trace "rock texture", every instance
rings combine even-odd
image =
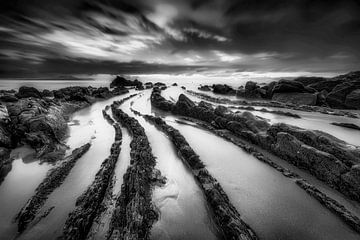
[[[274,101],[257,101],[235,100],[231,100],[227,98],[216,98],[203,93],[187,90],[188,93],[202,99],[216,103],[225,104],[237,105],[246,106],[254,106],[271,107],[291,109],[296,110],[308,112],[316,112],[324,114],[340,116],[346,116],[352,118],[359,118],[359,115],[353,112],[349,111],[332,109],[327,107],[316,106],[302,105],[293,104],[289,103],[285,103]]]
[[[115,166],[119,156],[122,139],[122,134],[120,126],[117,122],[112,124],[115,130],[115,138],[110,150],[110,156],[104,160],[92,183],[88,188],[76,201],[76,207],[74,211],[70,213],[66,221],[61,238],[59,239],[75,240],[86,239],[95,218],[100,212],[100,207],[102,203],[109,185],[111,185],[111,181],[113,177]],[[105,119],[110,119],[112,118],[104,111]]]
[[[31,197],[16,217],[18,222],[18,231],[23,232],[26,228],[29,223],[35,218],[38,212],[45,202],[48,197],[55,189],[61,185],[75,164],[77,160],[83,156],[89,149],[92,144],[88,143],[74,150],[73,150],[71,154],[62,161],[60,165],[54,168],[49,171],[46,177],[39,186],[35,189],[35,195]]]
[[[272,152],[287,161],[310,172],[316,177],[356,201],[360,201],[360,177],[357,166],[360,162],[360,149],[323,132],[307,130],[282,123],[271,125],[262,119],[254,116],[250,113],[234,114],[221,105],[214,109],[206,103],[200,103],[198,106],[184,95],[180,95],[177,103],[169,107],[174,114],[185,116],[201,120],[206,122],[218,129],[226,129],[238,136],[243,138],[259,146]],[[166,101],[161,96],[151,100]],[[161,106],[161,104],[154,104],[154,106]]]
[[[360,130],[360,126],[357,125],[352,123],[342,123],[332,122],[334,123],[330,123],[333,125],[347,128],[356,130]]]
[[[228,197],[216,179],[211,176],[200,159],[179,131],[168,125],[160,118],[147,115],[144,118],[152,122],[164,132],[165,132],[172,142],[177,150],[179,155],[190,169],[202,189],[213,215],[215,222],[222,234],[224,239],[236,239],[243,240],[258,239],[253,230],[242,220],[240,215],[236,209],[231,203]]]
[[[159,173],[157,175],[154,168],[156,163],[155,158],[152,154],[151,148],[144,129],[135,118],[130,117],[117,107],[121,104],[115,102],[112,106],[112,111],[115,119],[123,124],[131,133],[133,138],[130,145],[131,150],[130,154],[131,160],[130,164],[123,178],[123,183],[120,196],[117,200],[115,209],[110,226],[109,239],[150,239],[150,230],[154,222],[158,219],[158,215],[152,203],[152,185],[157,182]]]
[[[230,142],[241,148],[258,159],[281,173],[286,177],[291,179],[295,181],[298,186],[304,190],[318,201],[325,207],[334,213],[353,229],[360,233],[360,219],[354,214],[353,214],[348,210],[341,204],[335,200],[325,194],[297,174],[290,170],[274,162],[256,149],[240,139],[236,137],[228,131],[221,130],[217,130],[209,124],[186,118],[187,121],[190,121],[195,123],[203,129],[205,129]]]
[[[118,76],[111,82],[110,87],[110,88],[114,88],[117,87],[121,88],[128,87],[135,87],[141,89],[143,89],[143,83],[136,79],[134,81],[126,79],[126,78],[119,76]]]
[[[300,105],[310,105],[327,106],[338,109],[360,109],[360,71],[357,72],[351,72],[347,74],[337,76],[332,78],[310,77],[301,77],[290,80],[281,79],[277,82],[272,82],[260,88],[255,82],[249,81],[246,83],[245,88],[239,88],[236,96],[248,98],[263,98],[286,103],[290,103]]]
[[[213,88],[213,92],[217,94],[234,95],[236,94],[236,91],[231,87],[225,84],[215,84],[211,87]]]
[[[87,106],[99,99],[105,99],[128,92],[128,90],[118,91],[111,91],[107,88],[79,87],[69,87],[51,91],[47,90],[41,92],[34,88],[30,87],[20,87],[19,92],[13,91],[2,91],[0,94],[7,94],[7,99],[2,98],[0,105],[0,147],[11,149],[23,144],[27,144],[36,150],[37,156],[41,161],[45,161],[52,162],[62,158],[65,152],[66,148],[63,142],[67,132],[67,121],[68,115],[79,109]],[[10,164],[6,164],[8,170]],[[13,100],[9,101],[10,96]]]

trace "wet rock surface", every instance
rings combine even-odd
[[[260,88],[255,82],[249,81],[246,83],[245,88],[240,88],[237,93],[237,96],[247,98],[258,98],[271,99],[275,101],[300,105],[311,105],[326,106],[338,109],[360,109],[360,71],[356,72],[352,72],[331,78],[313,77],[300,77],[290,80],[282,79],[276,82],[272,82]]]
[[[118,76],[111,82],[110,87],[111,88],[120,87],[118,88],[129,87],[135,87],[143,89],[143,83],[136,79],[132,81],[120,76]]]
[[[200,127],[207,130],[224,139],[232,143],[241,148],[245,151],[251,154],[259,160],[263,162],[281,173],[286,177],[295,180],[296,184],[304,190],[318,201],[325,207],[334,213],[353,229],[360,233],[360,219],[348,210],[341,204],[335,200],[325,194],[313,185],[308,182],[297,174],[290,170],[276,163],[259,151],[246,142],[234,136],[230,131],[218,130],[213,127],[209,124],[191,119],[185,117],[185,120],[196,123]]]
[[[104,160],[99,170],[96,174],[94,180],[84,193],[77,199],[75,210],[70,213],[67,219],[64,227],[62,236],[58,239],[86,239],[94,220],[101,210],[101,206],[108,188],[111,184],[111,181],[113,177],[115,166],[119,156],[122,139],[122,132],[119,124],[114,122],[112,125],[115,130],[115,138],[110,150],[110,156]],[[110,123],[113,122],[108,120],[112,118],[105,112],[103,112],[105,117]]]
[[[250,227],[242,220],[240,215],[234,206],[233,206],[228,197],[216,179],[212,177],[201,160],[178,130],[166,124],[161,118],[145,115],[144,117],[151,122],[152,122],[165,133],[173,143],[178,152],[178,154],[185,162],[192,172],[195,178],[198,182],[205,196],[211,210],[213,214],[212,215],[218,228],[220,229],[224,239],[239,239],[243,240],[248,239],[258,239],[256,235]]]
[[[232,114],[226,107],[220,106],[214,109],[207,104],[201,104],[197,105],[182,94],[176,104],[171,107],[171,111],[175,114],[189,117],[204,121],[219,129],[226,129],[238,136],[243,138],[271,152],[296,166],[306,170],[316,177],[355,201],[360,201],[360,181],[356,166],[360,163],[360,149],[321,131],[313,131],[300,128],[283,123],[270,125],[262,119],[255,116],[248,112],[240,114]],[[155,99],[152,98],[152,103],[156,100],[163,101],[165,100],[159,97]],[[154,104],[156,107],[160,104]]]
[[[359,118],[359,115],[355,113],[349,111],[332,109],[327,107],[315,106],[304,105],[300,105],[289,103],[285,103],[274,101],[256,101],[236,100],[232,100],[225,98],[217,98],[201,93],[193,91],[187,90],[188,93],[202,99],[216,103],[225,104],[239,105],[244,106],[255,106],[270,107],[290,109],[307,112],[316,112],[324,114],[339,116],[344,116],[352,118]]]
[[[31,221],[35,218],[38,212],[45,202],[48,197],[55,189],[61,185],[75,164],[77,160],[83,156],[87,152],[92,144],[88,143],[73,150],[72,153],[63,160],[60,165],[54,168],[49,171],[46,177],[39,186],[35,189],[35,195],[28,200],[28,201],[18,214],[16,218],[18,222],[18,231],[23,232]]]
[[[130,164],[123,178],[123,184],[121,188],[121,193],[117,200],[114,213],[110,224],[109,239],[150,239],[150,230],[153,224],[158,218],[158,214],[152,202],[152,189],[154,184],[158,184],[159,180],[158,175],[155,170],[155,166],[156,160],[152,153],[151,148],[144,129],[135,118],[130,117],[120,109],[118,109],[121,103],[115,102],[112,106],[112,111],[115,119],[127,128],[131,134],[133,138],[130,145],[131,150],[130,154],[131,160]]]
[[[128,90],[116,91],[111,91],[105,87],[96,88],[90,87],[68,87],[52,91],[48,90],[41,92],[32,87],[20,87],[19,91],[2,91],[0,94],[7,97],[0,98],[0,146],[10,150],[21,145],[26,144],[36,150],[36,157],[42,161],[53,162],[63,158],[66,148],[63,142],[68,128],[67,124],[68,116],[72,113],[91,104],[99,99],[105,99],[128,92]],[[0,164],[1,177],[12,167],[7,158],[0,162],[6,161],[6,164]]]

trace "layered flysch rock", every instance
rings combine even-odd
[[[154,168],[156,163],[155,158],[152,154],[151,148],[144,129],[135,118],[130,117],[117,107],[121,103],[114,103],[112,106],[112,111],[115,119],[123,124],[129,131],[133,138],[130,145],[131,150],[130,154],[131,160],[130,164],[123,178],[123,184],[121,188],[121,193],[117,200],[115,210],[111,221],[109,233],[109,239],[150,239],[150,230],[153,223],[158,219],[158,215],[152,203],[152,188],[153,184],[159,181],[158,177],[159,173]]]
[[[66,148],[63,142],[67,132],[67,119],[70,114],[79,109],[87,106],[99,99],[104,99],[129,92],[126,90],[115,90],[111,91],[105,87],[96,88],[90,87],[69,87],[51,91],[45,90],[41,92],[32,87],[20,87],[19,91],[11,90],[0,90],[0,183],[11,169],[12,159],[9,158],[10,151],[20,145],[26,144],[36,150],[36,157],[43,161],[53,162],[63,158]]]
[[[58,187],[61,185],[79,158],[81,158],[89,149],[92,144],[88,143],[72,151],[71,155],[67,156],[61,163],[60,165],[50,170],[46,177],[38,187],[36,188],[34,196],[30,198],[26,204],[19,213],[16,218],[18,222],[18,231],[21,232],[25,230],[27,226],[36,216],[39,210],[44,204],[49,195]]]
[[[310,172],[316,177],[356,201],[360,201],[360,176],[359,172],[360,156],[360,149],[344,142],[328,134],[318,131],[307,130],[292,126],[283,123],[279,124],[270,125],[264,120],[249,113],[235,114],[229,111],[224,106],[219,106],[215,109],[204,103],[197,105],[184,95],[180,95],[177,103],[171,106],[166,102],[166,110],[170,109],[173,113],[198,119],[209,123],[219,129],[226,129],[239,136],[272,152],[291,163]],[[158,107],[163,106],[166,101],[156,90],[152,94],[157,96],[151,98],[153,104]],[[160,101],[156,103],[153,101]]]
[[[228,197],[216,179],[211,176],[198,156],[178,130],[168,125],[160,118],[147,115],[144,118],[152,122],[164,132],[170,139],[172,141],[180,156],[189,167],[204,193],[207,201],[213,214],[212,215],[218,228],[221,232],[224,239],[236,239],[243,240],[258,239],[256,235],[250,227],[242,220],[240,215],[236,209],[231,203]]]
[[[360,233],[360,219],[356,215],[352,213],[348,210],[341,204],[335,200],[325,194],[320,190],[311,184],[294,172],[276,163],[262,153],[239,138],[235,137],[230,131],[218,130],[211,126],[211,125],[204,122],[192,119],[186,118],[187,121],[195,122],[197,126],[207,130],[224,139],[233,143],[258,159],[281,173],[286,177],[291,179],[295,181],[298,186],[304,190],[313,197],[325,207],[335,214],[340,218],[354,230]]]
[[[217,98],[198,92],[187,90],[188,93],[202,99],[216,103],[227,104],[246,106],[255,106],[270,107],[290,109],[308,112],[316,112],[324,114],[340,116],[346,116],[352,118],[359,118],[359,115],[353,112],[344,110],[338,110],[334,109],[324,106],[316,106],[302,105],[290,103],[285,103],[274,101],[258,101],[236,100],[231,100],[227,98]],[[327,96],[322,96],[323,99]]]
[[[277,82],[273,82],[261,87],[254,82],[250,81],[246,83],[245,88],[239,88],[236,96],[248,98],[263,98],[285,103],[290,103],[300,105],[311,105],[326,106],[339,109],[360,109],[360,71],[357,72],[351,72],[347,74],[337,76],[332,78],[310,77],[301,77],[290,80],[281,79]]]
[[[100,212],[100,207],[113,176],[116,163],[119,157],[122,140],[122,134],[120,126],[117,122],[113,124],[115,131],[115,138],[110,150],[110,156],[104,160],[92,183],[88,188],[77,200],[75,210],[69,214],[64,227],[62,236],[59,239],[75,240],[86,239],[87,236],[95,218]],[[110,119],[110,116],[106,116],[105,119]]]

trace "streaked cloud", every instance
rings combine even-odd
[[[1,0],[0,5],[0,62],[3,69],[2,74],[30,72],[37,73],[46,72],[44,67],[50,67],[55,72],[57,62],[59,71],[63,71],[61,64],[73,62],[67,66],[77,73],[80,68],[86,73],[87,68],[83,67],[87,64],[92,67],[96,63],[101,65],[97,69],[103,73],[115,71],[111,68],[118,64],[127,70],[160,71],[194,69],[198,71],[207,71],[211,69],[224,69],[223,73],[252,71],[265,72],[301,72],[332,71],[345,72],[358,69],[360,58],[360,3],[354,0],[337,1],[333,0],[258,0],[182,0],[97,0],[31,0],[25,1]]]

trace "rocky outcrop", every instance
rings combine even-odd
[[[7,107],[12,126],[11,136],[19,143],[26,143],[36,150],[37,154],[37,157],[47,161],[51,161],[55,159],[59,159],[64,154],[65,146],[60,142],[65,136],[67,129],[66,112],[68,111],[67,106],[59,104],[50,100],[29,98],[24,98],[15,103],[9,103]]]
[[[349,111],[332,109],[327,107],[314,106],[304,105],[300,105],[288,103],[284,103],[275,101],[257,101],[235,100],[231,100],[227,98],[219,98],[213,97],[203,93],[188,90],[187,93],[188,93],[202,99],[216,103],[225,104],[237,105],[246,106],[254,106],[271,107],[291,109],[300,111],[309,112],[316,112],[324,114],[340,116],[344,116],[352,118],[359,118],[359,115],[353,112]]]
[[[157,87],[155,87],[151,95],[151,101],[154,105],[156,107],[165,111],[171,111],[173,104],[172,102],[167,100],[161,96],[161,90]]]
[[[345,101],[344,103],[347,108],[354,109],[359,109],[360,103],[360,89],[357,89],[352,91],[346,96]]]
[[[148,89],[153,88],[153,83],[151,82],[147,82],[143,85],[145,85],[145,89]]]
[[[333,125],[347,128],[356,130],[360,130],[360,126],[357,125],[352,123],[342,123],[332,122],[334,123],[330,123]]]
[[[202,85],[198,87],[198,90],[203,91],[211,91],[211,87],[207,85]]]
[[[137,87],[135,88],[143,89],[143,83],[136,79],[132,81],[120,76],[116,76],[116,78],[111,82],[110,87],[110,88],[121,87],[119,88],[128,87]]]
[[[234,95],[236,94],[236,91],[231,87],[225,84],[215,84],[211,87],[213,88],[213,92],[217,94]]]
[[[224,239],[236,239],[243,240],[258,239],[254,232],[241,218],[239,213],[231,203],[228,197],[216,179],[212,177],[201,160],[178,130],[168,125],[160,118],[147,115],[144,118],[152,122],[164,132],[171,140],[177,150],[179,155],[190,169],[202,190],[213,214],[212,215],[218,228],[221,232]]]
[[[0,147],[0,184],[1,184],[7,174],[11,171],[12,165],[12,158],[10,158],[10,149],[2,147]]]
[[[22,144],[27,144],[36,150],[37,156],[41,161],[46,161],[51,162],[62,158],[65,152],[66,148],[63,142],[68,128],[67,123],[68,115],[81,108],[88,106],[98,99],[105,99],[128,92],[127,90],[117,92],[111,91],[107,88],[79,87],[68,87],[52,91],[44,90],[41,94],[37,89],[30,87],[20,87],[19,92],[9,91],[4,91],[0,94],[8,94],[15,95],[20,98],[15,101],[7,102],[0,106],[0,117],[6,115],[6,123],[0,120],[0,147],[13,148]]]
[[[345,82],[338,85],[334,87],[334,89],[327,95],[326,100],[326,101],[329,105],[330,106],[334,108],[348,108],[350,107],[345,104],[348,94],[351,99],[354,94],[352,95],[349,94],[354,92],[354,89],[360,89],[360,75],[359,77],[359,81],[357,82]],[[356,110],[357,109],[360,108],[360,106],[354,106]],[[348,98],[348,102],[349,104],[349,100]]]
[[[286,116],[296,118],[301,118],[300,115],[291,112],[276,110],[271,110],[264,108],[257,109],[251,106],[229,106],[229,108],[236,109],[244,110],[249,111],[257,111],[262,112],[269,113]]]
[[[317,96],[316,94],[308,93],[274,93],[272,99],[274,101],[282,102],[285,103],[289,103],[299,105],[316,105],[317,101]]]
[[[37,98],[41,98],[42,96],[40,92],[35,88],[33,87],[21,86],[17,94],[15,94],[17,98],[31,98],[29,97]]]
[[[192,119],[186,118],[187,121],[193,122],[203,129],[205,129],[226,140],[231,142],[245,151],[254,156],[254,157],[278,171],[286,177],[291,179],[295,181],[298,186],[304,190],[318,201],[325,207],[331,211],[344,221],[347,224],[356,231],[360,233],[360,219],[354,214],[347,210],[344,206],[321,191],[294,172],[276,163],[253,147],[247,143],[236,137],[228,131],[221,130],[217,130],[210,125],[203,122],[200,122]]]
[[[110,156],[104,160],[92,183],[82,195],[77,199],[75,210],[70,213],[66,221],[61,238],[59,239],[76,240],[86,239],[95,218],[100,212],[100,207],[113,177],[115,166],[119,156],[122,139],[122,134],[120,126],[117,122],[111,125],[115,128],[115,138],[110,150]],[[105,112],[103,112],[105,119],[111,119],[111,117]]]
[[[82,157],[89,149],[92,144],[88,143],[73,150],[70,156],[65,158],[59,166],[54,168],[49,171],[46,177],[39,186],[35,189],[35,195],[31,197],[19,213],[16,218],[18,222],[18,231],[23,232],[26,228],[29,223],[35,218],[38,212],[45,202],[48,197],[56,188],[60,186],[68,175],[78,159]]]
[[[150,230],[154,222],[158,219],[158,215],[152,203],[152,186],[159,181],[159,171],[155,171],[155,158],[152,154],[151,148],[144,129],[135,118],[130,117],[117,107],[121,104],[115,102],[112,106],[112,110],[114,118],[126,127],[129,131],[133,138],[130,144],[131,152],[130,151],[131,162],[123,178],[123,184],[121,189],[121,193],[117,200],[114,213],[110,224],[109,239],[150,239]]]
[[[235,114],[229,111],[224,106],[219,106],[214,109],[207,104],[201,104],[197,105],[184,95],[180,95],[178,101],[171,109],[174,114],[185,116],[201,120],[206,122],[218,129],[226,129],[238,136],[245,139],[270,151],[287,161],[310,172],[316,177],[356,201],[360,201],[360,193],[359,176],[353,168],[360,163],[360,149],[323,132],[307,130],[282,123],[271,125],[262,119],[254,117],[251,113]]]
[[[356,72],[351,72],[347,74],[337,76],[333,78],[309,77],[301,77],[290,80],[282,79],[277,82],[272,82],[262,87],[258,86],[256,82],[249,81],[246,83],[245,88],[241,87],[237,90],[237,96],[244,98],[258,98],[271,99],[275,101],[300,105],[306,105],[329,106],[332,108],[341,109],[360,109],[360,90],[360,71]]]

